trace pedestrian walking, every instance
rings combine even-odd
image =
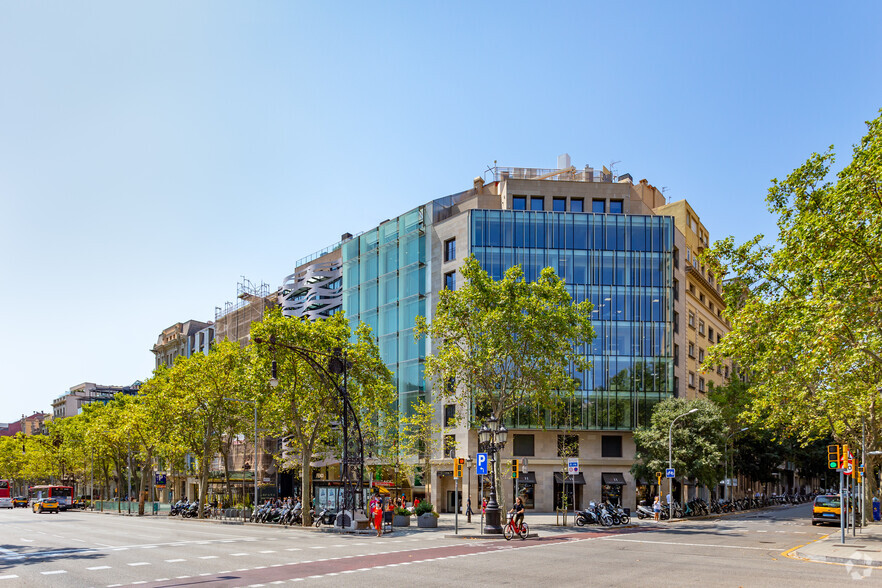
[[[467,499],[467,506],[466,510],[467,520],[468,523],[471,523],[471,518],[473,513],[471,503],[471,499],[469,496]]]
[[[660,497],[656,495],[653,505],[654,519],[656,522],[660,521],[661,508]]]
[[[383,515],[382,501],[375,504],[373,513],[374,525],[377,531],[377,537],[381,537],[383,529]]]

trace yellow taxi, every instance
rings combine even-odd
[[[841,508],[841,500],[839,495],[828,494],[826,495],[819,495],[815,498],[813,506],[812,525],[831,523],[840,524]]]
[[[27,507],[28,503],[28,502],[27,498],[23,497],[14,497],[12,501],[13,503],[13,507],[17,508],[18,507]]]
[[[56,498],[43,498],[35,500],[32,507],[34,513],[53,512],[57,514],[59,511],[59,504]]]

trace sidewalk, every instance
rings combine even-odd
[[[788,556],[819,562],[840,563],[849,565],[876,566],[882,567],[882,523],[872,521],[866,528],[857,530],[853,538],[850,529],[846,537],[845,545],[840,544],[841,534],[839,529],[830,527],[830,534],[813,542],[786,552]]]

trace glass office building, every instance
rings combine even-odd
[[[422,360],[425,356],[425,339],[414,340],[413,328],[416,316],[426,316],[427,279],[427,254],[425,208],[421,206],[343,243],[342,247],[343,277],[343,308],[353,327],[360,322],[368,323],[377,339],[382,359],[393,373],[398,391],[398,402],[400,407],[410,407],[413,402],[425,396],[425,384]]]
[[[591,371],[572,374],[581,384],[569,404],[551,414],[539,414],[528,406],[521,406],[509,419],[510,427],[519,429],[544,428],[627,430],[648,424],[653,406],[673,394],[672,290],[674,221],[673,217],[508,210],[471,210],[469,225],[471,251],[493,279],[500,279],[507,268],[520,263],[528,280],[535,280],[544,267],[552,267],[565,281],[574,301],[590,300],[594,307],[592,322],[597,336],[590,346],[578,349],[592,361]]]

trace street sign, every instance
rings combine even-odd
[[[579,473],[579,463],[577,459],[569,459],[568,462],[568,475],[575,475]]]
[[[476,453],[476,471],[477,475],[488,475],[488,453]]]
[[[675,468],[666,468],[665,473],[665,477],[668,478],[674,478],[675,476]]]

